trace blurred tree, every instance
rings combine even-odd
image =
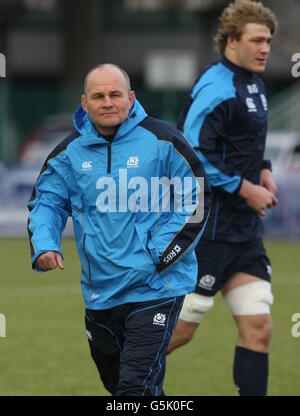
[[[182,4],[182,1],[180,0],[161,0],[160,2],[163,9],[171,9],[178,10]]]
[[[75,87],[82,86],[85,75],[91,67],[99,63],[101,58],[100,31],[100,24],[101,0],[90,0],[86,1],[80,0],[62,0],[60,5],[62,8],[62,28],[64,47],[64,55],[63,82],[65,86]]]

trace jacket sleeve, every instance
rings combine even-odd
[[[163,140],[162,146],[167,149],[168,155],[164,158],[166,165],[166,178],[172,184],[170,187],[170,195],[162,195],[160,201],[160,209],[156,225],[150,231],[148,244],[148,248],[157,268],[161,272],[176,262],[184,255],[193,249],[203,234],[209,214],[211,199],[211,190],[201,163],[196,154],[185,138],[177,130],[172,139]]]
[[[28,208],[30,212],[28,220],[28,232],[30,240],[32,263],[32,267],[38,271],[42,271],[35,268],[35,261],[39,255],[47,251],[54,251],[58,252],[62,255],[60,247],[62,235],[68,216],[70,215],[69,190],[64,178],[64,174],[59,165],[59,158],[54,159],[45,161],[45,163],[34,187],[31,198],[28,204]]]
[[[186,118],[183,128],[184,135],[193,145],[203,165],[211,186],[220,188],[227,193],[234,193],[239,190],[242,180],[241,176],[235,171],[228,161],[225,161],[226,149],[224,141],[222,139],[227,134],[228,128],[235,106],[236,100],[235,95],[231,92],[227,94],[218,94],[218,85],[210,84],[201,88],[194,98]]]
[[[272,170],[272,164],[270,160],[264,159],[262,163],[261,169],[267,169]]]

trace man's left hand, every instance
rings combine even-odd
[[[271,170],[267,169],[262,169],[260,175],[260,185],[264,187],[275,195],[277,193],[278,189],[272,174]]]

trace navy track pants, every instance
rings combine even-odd
[[[124,304],[108,310],[94,310],[86,309],[85,321],[88,340],[92,357],[97,367],[101,379],[106,389],[114,396],[164,396],[163,385],[166,367],[166,351],[176,325],[184,297],[180,296],[152,301]]]

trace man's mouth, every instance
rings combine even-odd
[[[257,61],[261,64],[265,64],[266,62],[266,58],[258,58]]]

